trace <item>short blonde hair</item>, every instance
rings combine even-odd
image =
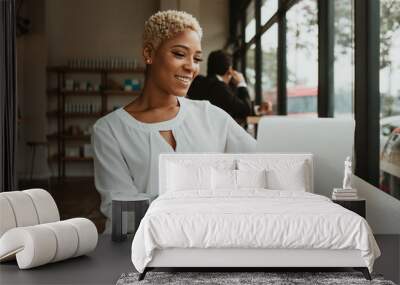
[[[190,14],[183,11],[168,10],[158,12],[150,17],[145,23],[144,31],[143,36],[143,47],[149,44],[155,49],[164,41],[185,30],[186,29],[190,29],[197,33],[201,40],[202,34],[202,30],[196,18]]]

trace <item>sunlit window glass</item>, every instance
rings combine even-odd
[[[277,93],[277,57],[278,35],[278,29],[277,24],[275,24],[263,34],[261,38],[262,56],[262,101],[270,105],[269,111],[265,110],[265,113],[276,113]]]
[[[264,0],[262,1],[261,12],[261,25],[264,25],[276,12],[278,8],[278,0]]]
[[[251,40],[254,36],[256,32],[255,9],[254,11],[254,1],[251,1],[246,10],[246,17],[245,36],[245,42],[247,42]]]
[[[338,1],[335,1],[334,12],[334,63],[334,117],[352,116],[353,112],[354,76],[354,36],[353,17],[354,13],[353,8],[353,0],[342,0]]]
[[[255,19],[252,19],[247,25],[245,29],[245,41],[247,42],[251,40],[254,37],[256,28],[256,24]]]
[[[380,112],[381,117],[380,122],[380,148],[381,152],[380,169],[381,171],[380,188],[387,193],[399,199],[400,199],[400,21],[399,17],[400,13],[400,1],[396,0],[381,0],[380,3],[380,96],[381,107]]]
[[[287,86],[287,109],[289,115],[317,115],[318,57],[318,37],[317,14],[317,0],[303,0],[291,8],[287,13],[287,69],[288,75]]]
[[[251,100],[254,100],[255,96],[255,46],[254,44],[249,47],[246,53],[246,66],[245,73],[250,94]]]

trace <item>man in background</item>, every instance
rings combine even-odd
[[[200,75],[195,78],[190,87],[187,94],[188,98],[196,100],[207,100],[211,103],[221,108],[231,115],[239,123],[245,123],[246,117],[252,114],[252,107],[246,83],[242,74],[236,71],[232,67],[232,59],[230,55],[221,50],[217,50],[210,53],[207,64],[207,77],[205,77]]]

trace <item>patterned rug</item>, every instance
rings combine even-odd
[[[192,284],[235,285],[257,284],[278,285],[318,284],[331,285],[359,285],[357,284],[396,285],[392,281],[384,280],[382,276],[372,274],[373,281],[366,280],[361,272],[148,272],[144,280],[138,281],[139,273],[132,273],[122,274],[116,285],[154,284],[161,285],[165,284],[180,285]]]

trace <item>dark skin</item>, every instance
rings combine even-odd
[[[192,81],[198,74],[202,57],[200,38],[197,33],[188,29],[164,41],[155,49],[150,45],[143,47],[143,55],[147,68],[146,78],[143,90],[141,96],[123,108],[137,120],[146,123],[154,123],[166,121],[174,118],[179,111],[180,106],[176,97],[186,95]],[[171,130],[160,131],[160,135],[168,142],[175,151],[176,148],[176,142]]]

